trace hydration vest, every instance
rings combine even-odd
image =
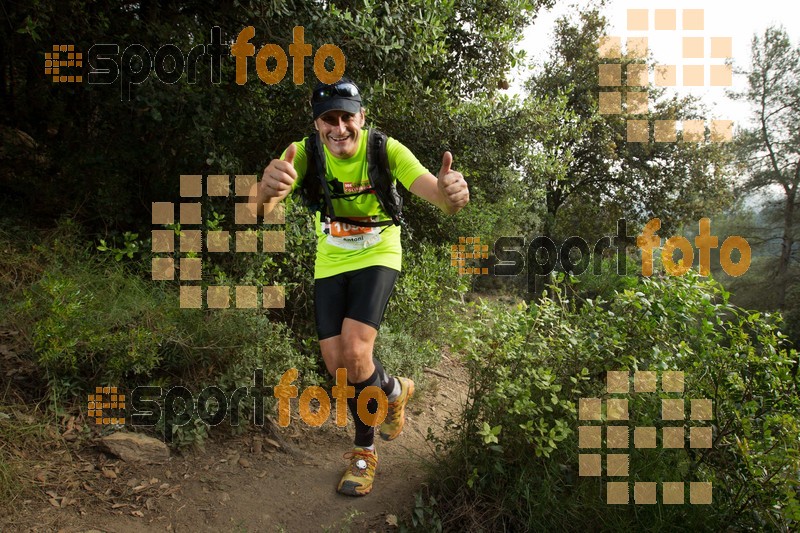
[[[336,221],[362,227],[373,227],[404,224],[402,213],[402,198],[397,191],[390,169],[387,152],[387,135],[375,129],[369,129],[367,135],[367,172],[370,184],[369,188],[358,192],[348,193],[331,191],[326,176],[326,162],[323,142],[321,141],[319,132],[306,139],[305,148],[308,162],[306,174],[300,187],[300,194],[304,203],[312,212],[320,211],[322,220],[328,223]],[[367,221],[338,216],[334,212],[332,200],[358,196],[365,194],[375,194],[382,209],[389,215],[390,219],[378,221]]]

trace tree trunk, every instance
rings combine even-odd
[[[789,271],[791,264],[792,253],[795,240],[794,237],[794,213],[796,201],[797,183],[795,183],[793,187],[788,189],[784,214],[783,234],[782,238],[781,249],[776,275],[778,295],[778,307],[782,310],[786,309],[785,303],[787,289],[790,282],[789,275]]]
[[[548,191],[546,195],[547,209],[546,217],[544,221],[543,232],[542,236],[547,238],[554,242],[553,237],[557,212],[561,204],[560,197],[558,191]],[[552,283],[553,277],[552,272],[547,275],[539,275],[531,274],[533,266],[528,263],[529,275],[529,279],[533,280],[533,288],[529,282],[529,296],[532,302],[540,302],[543,292],[547,289],[547,296],[553,298],[552,288],[547,287]],[[556,251],[561,247],[556,242]]]

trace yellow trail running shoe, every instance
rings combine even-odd
[[[356,446],[353,451],[343,454],[345,458],[350,459],[350,465],[341,479],[337,489],[339,493],[352,496],[362,496],[368,494],[372,489],[373,482],[377,465],[377,451],[364,449]]]
[[[385,440],[389,441],[395,439],[402,431],[405,421],[405,408],[408,401],[414,393],[414,382],[410,379],[402,377],[396,377],[395,379],[399,380],[401,388],[400,394],[396,400],[388,404],[388,410],[386,418],[380,428],[380,436]]]

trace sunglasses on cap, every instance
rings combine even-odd
[[[360,96],[358,87],[353,83],[348,81],[346,82],[341,82],[331,85],[325,85],[319,88],[315,89],[312,95],[312,103],[317,103],[324,102],[337,96],[342,97],[351,98]]]

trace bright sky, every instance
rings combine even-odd
[[[624,48],[627,37],[647,37],[649,46],[656,63],[677,66],[677,83],[682,85],[682,65],[705,65],[705,87],[686,87],[679,85],[673,88],[680,94],[693,94],[701,96],[711,111],[711,118],[733,120],[738,123],[749,119],[750,107],[745,103],[732,101],[725,96],[726,89],[742,90],[746,85],[745,77],[734,73],[731,87],[711,87],[709,80],[710,72],[709,65],[722,65],[725,60],[710,57],[711,37],[731,37],[734,68],[748,68],[750,61],[750,47],[752,36],[756,33],[761,34],[770,25],[783,23],[795,47],[800,39],[800,10],[794,2],[787,0],[760,0],[754,1],[732,0],[664,0],[656,2],[645,0],[609,0],[603,11],[611,26],[608,35],[621,37]],[[541,12],[534,26],[528,29],[520,46],[530,58],[541,60],[547,58],[556,17],[575,12],[574,2],[559,1],[551,12]],[[703,58],[683,58],[683,37],[703,37]],[[684,9],[703,10],[704,30],[683,30]],[[628,30],[628,9],[647,10],[648,30]],[[669,18],[670,11],[675,10],[675,30],[655,29],[656,10],[664,10],[660,14]],[[512,89],[519,86],[526,76],[520,72],[512,84]],[[588,2],[580,2],[576,5],[588,5]]]

